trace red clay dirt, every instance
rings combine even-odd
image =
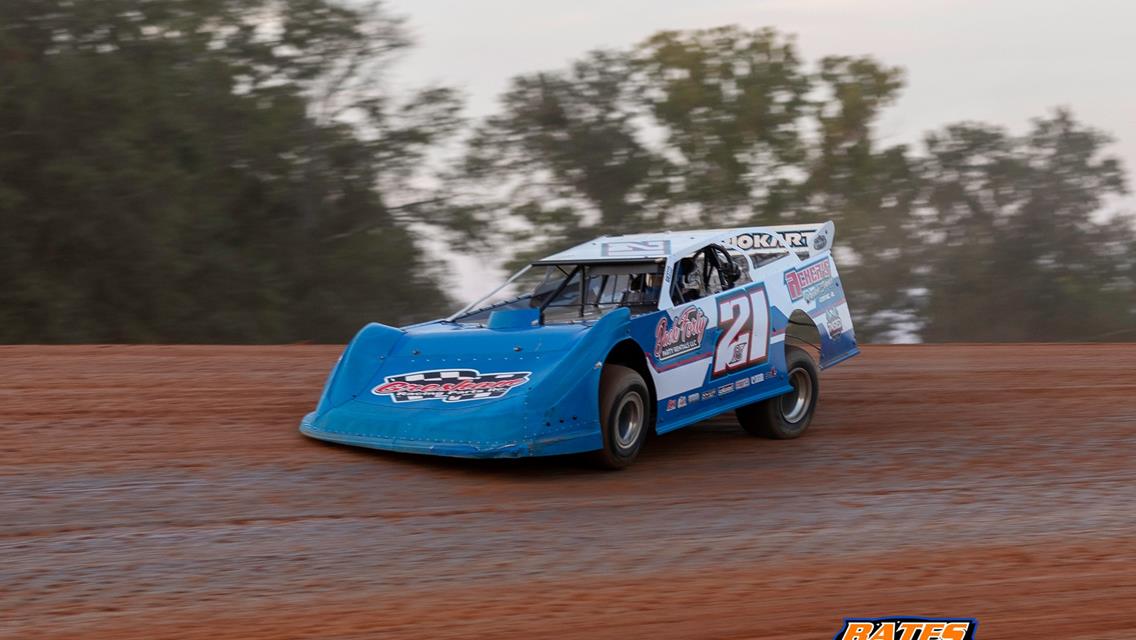
[[[150,639],[391,638],[832,638],[845,616],[942,615],[978,618],[977,638],[1128,638],[1136,622],[1136,345],[868,347],[862,356],[824,373],[821,404],[809,435],[793,442],[749,438],[728,417],[652,440],[635,467],[618,473],[596,472],[568,458],[472,463],[319,444],[297,434],[298,420],[313,406],[337,347],[0,347],[0,638]]]

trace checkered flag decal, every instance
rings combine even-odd
[[[525,383],[532,372],[481,373],[471,369],[455,369],[412,373],[385,377],[386,383],[375,389],[375,394],[390,395],[395,402],[410,402],[437,399],[450,402],[497,398],[505,395],[513,388]]]

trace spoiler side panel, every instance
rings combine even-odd
[[[840,278],[835,261],[829,251],[824,250],[785,271],[783,285],[794,308],[806,312],[817,327],[820,340],[820,359],[819,366],[823,369],[839,363],[859,353],[852,319],[843,283]]]

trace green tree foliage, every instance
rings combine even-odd
[[[652,192],[667,163],[639,140],[634,121],[638,114],[629,92],[633,90],[631,63],[626,55],[609,52],[593,52],[564,72],[552,72],[516,77],[501,99],[503,112],[484,121],[472,135],[459,179],[495,193],[497,200],[475,202],[471,216],[463,219],[466,232],[484,237],[501,228],[487,223],[484,211],[507,211],[510,219],[523,220],[524,226],[507,231],[511,241],[540,253],[552,243],[569,244],[590,238],[596,227],[615,233],[662,222],[658,208],[659,194]]]
[[[435,310],[443,299],[382,185],[410,174],[432,142],[456,127],[456,103],[447,90],[433,89],[400,103],[361,85],[388,64],[387,54],[407,46],[397,22],[378,10],[351,10],[320,0],[177,0],[85,2],[14,0],[0,6],[0,341],[70,342],[169,341],[275,342],[297,340],[344,340],[366,320],[404,321]]]
[[[926,288],[923,337],[931,341],[965,340],[996,341],[1130,339],[1136,323],[1136,239],[1130,217],[1094,220],[1106,196],[1125,192],[1124,175],[1118,160],[1103,153],[1108,137],[1077,122],[1068,111],[1061,110],[1035,121],[1027,134],[1016,137],[999,128],[973,123],[954,125],[927,136],[927,154],[921,172],[927,191],[919,219],[927,231],[923,278]]]
[[[883,109],[897,98],[903,82],[899,68],[886,67],[867,57],[830,56],[822,59],[815,77],[821,97],[811,104],[817,134],[807,152],[806,178],[796,199],[787,206],[807,220],[834,220],[837,225],[837,246],[852,250],[842,252],[841,274],[849,290],[854,291],[858,334],[865,339],[887,339],[894,336],[896,325],[907,326],[918,317],[911,276],[917,260],[910,214],[918,194],[919,178],[908,149],[903,144],[880,148],[872,130]]]
[[[795,197],[794,169],[800,169],[805,161],[804,122],[810,107],[808,96],[814,84],[791,40],[768,28],[750,33],[734,26],[707,30],[658,33],[636,48],[635,57],[642,85],[635,94],[644,99],[657,124],[665,133],[665,147],[678,155],[673,200],[698,206],[702,220],[715,222],[757,216],[776,220]]]

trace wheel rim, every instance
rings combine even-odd
[[[633,446],[640,434],[644,421],[644,404],[640,394],[631,392],[624,395],[619,404],[616,411],[615,428],[614,433],[617,446],[622,449],[627,449]]]
[[[796,423],[803,419],[811,404],[813,393],[813,385],[812,378],[804,368],[795,368],[789,374],[789,383],[793,387],[793,391],[782,396],[781,406],[783,417],[787,422]]]

